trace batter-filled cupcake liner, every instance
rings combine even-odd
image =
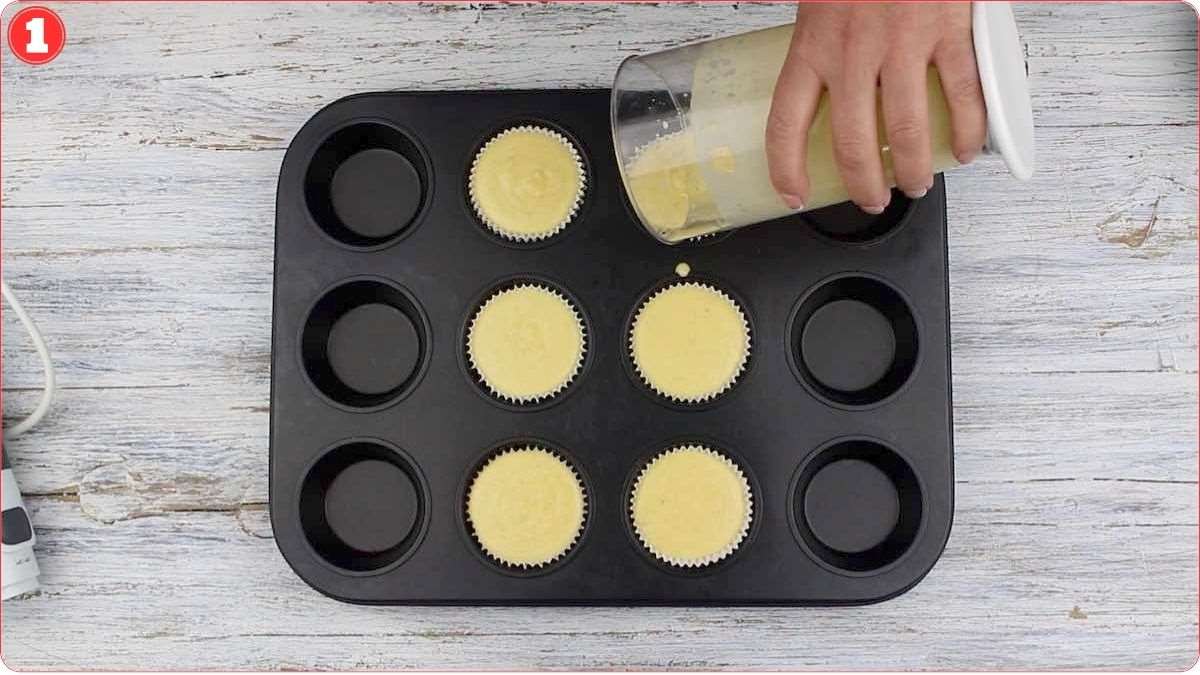
[[[578,543],[587,520],[589,506],[587,489],[580,475],[572,463],[557,452],[535,444],[513,446],[496,452],[483,463],[474,473],[467,491],[464,507],[464,513],[468,531],[482,553],[493,562],[507,568],[526,571],[537,570],[560,560],[572,551]],[[568,470],[580,497],[581,503],[579,517],[575,529],[568,542],[559,551],[536,560],[510,560],[488,548],[481,537],[471,516],[472,497],[478,485],[478,480],[488,468],[504,457],[522,453],[539,454],[552,458]]]
[[[575,218],[582,204],[588,187],[586,170],[581,155],[573,142],[562,134],[542,126],[528,125],[521,125],[506,129],[493,136],[482,146],[473,159],[468,178],[468,195],[473,210],[483,225],[491,232],[506,240],[521,243],[529,243],[547,239],[564,230]],[[480,203],[476,192],[477,172],[480,160],[488,149],[501,139],[516,133],[532,133],[547,136],[562,144],[569,152],[574,162],[579,185],[567,215],[547,230],[533,233],[519,232],[508,229],[493,220]]]
[[[582,367],[589,348],[587,331],[581,313],[571,300],[557,290],[545,284],[526,282],[506,287],[491,294],[476,310],[472,316],[466,339],[466,352],[470,369],[484,388],[494,397],[509,404],[520,405],[532,405],[543,402],[560,394],[576,380]],[[548,293],[561,303],[563,307],[569,311],[574,320],[580,340],[579,350],[571,369],[561,381],[547,390],[530,394],[522,394],[505,391],[488,377],[478,362],[473,346],[480,317],[489,306],[505,295],[524,290],[533,290]]]
[[[680,281],[670,282],[641,303],[630,325],[628,340],[629,357],[635,372],[644,385],[656,394],[676,403],[690,405],[696,405],[709,402],[731,389],[738,381],[748,365],[752,348],[752,334],[750,325],[745,312],[734,298],[712,285],[698,281]],[[638,359],[635,348],[635,331],[647,308],[653,301],[667,293],[682,287],[693,287],[713,293],[724,301],[736,312],[742,328],[744,340],[744,350],[740,360],[733,372],[718,385],[703,393],[692,395],[685,395],[665,390],[661,383],[656,383]]]
[[[695,569],[714,564],[730,556],[737,550],[748,535],[754,517],[752,488],[748,479],[738,464],[724,454],[703,445],[690,444],[677,446],[658,454],[642,468],[630,492],[628,508],[633,531],[644,548],[658,560],[673,567]],[[682,558],[671,555],[655,547],[639,526],[635,511],[635,505],[644,480],[655,464],[666,457],[679,452],[703,453],[719,460],[735,474],[740,483],[743,497],[744,518],[735,536],[717,551],[697,558]]]

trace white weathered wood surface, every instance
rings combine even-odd
[[[1197,125],[1196,16],[1184,5],[1045,5],[1021,7],[1040,132],[1039,175],[1030,185],[1012,183],[997,166],[978,166],[949,178],[958,512],[946,555],[922,585],[893,602],[856,609],[580,609],[364,608],[328,601],[293,576],[274,546],[266,513],[272,226],[276,173],[290,135],[321,105],[352,92],[396,88],[605,86],[622,56],[688,40],[783,22],[792,10],[784,5],[561,5],[511,6],[368,4],[52,4],[66,20],[71,42],[54,64],[30,69],[3,50],[3,272],[45,331],[59,367],[62,390],[45,424],[8,447],[38,530],[44,591],[3,606],[3,659],[17,668],[399,668],[496,667],[1184,668],[1197,658]],[[37,360],[13,318],[4,315],[4,414],[12,418],[30,409],[40,382]]]

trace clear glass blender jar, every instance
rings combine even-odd
[[[611,119],[616,154],[627,195],[643,226],[660,241],[672,243],[793,214],[771,185],[764,146],[767,118],[775,85],[790,44],[793,28],[790,24],[627,58],[619,67],[612,92]],[[1023,51],[1010,6],[1004,2],[975,2],[973,6],[973,38],[988,114],[988,141],[984,152],[1001,155],[1016,178],[1027,180],[1033,172],[1033,124]],[[810,193],[805,207],[812,209],[844,201],[848,198],[832,155],[828,100],[823,96],[810,130],[807,156]],[[936,70],[930,69],[927,88],[934,167],[936,173],[958,166],[951,149],[950,119]],[[889,179],[891,175],[890,153],[882,126],[880,153]]]

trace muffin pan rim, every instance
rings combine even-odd
[[[595,506],[595,496],[590,477],[577,456],[564,449],[562,445],[533,434],[514,436],[492,444],[470,462],[455,492],[457,512],[455,519],[464,544],[484,566],[506,577],[522,579],[542,577],[552,574],[569,565],[585,545],[594,520]],[[576,537],[569,549],[551,562],[526,568],[508,564],[493,558],[486,553],[474,534],[467,517],[467,504],[470,488],[481,470],[490,459],[507,450],[517,450],[530,447],[546,451],[568,464],[581,484],[584,494],[584,507],[583,520]]]
[[[847,270],[823,277],[804,290],[792,304],[782,332],[785,356],[792,374],[813,398],[830,407],[850,412],[869,411],[885,406],[901,398],[921,372],[925,357],[923,319],[910,297],[895,284],[883,276],[863,270]],[[916,356],[909,372],[902,383],[891,392],[877,400],[862,404],[846,403],[834,400],[819,390],[804,376],[800,361],[804,357],[799,353],[802,348],[794,338],[803,333],[804,326],[797,325],[797,320],[804,305],[814,294],[827,286],[841,279],[863,278],[881,284],[899,297],[913,321],[917,342]],[[877,310],[871,303],[863,303]]]
[[[426,311],[414,293],[394,280],[375,274],[360,274],[336,280],[319,291],[304,313],[295,337],[295,358],[301,375],[310,389],[327,404],[339,410],[356,414],[381,412],[405,399],[420,387],[429,369],[434,349],[433,328]],[[322,301],[333,292],[345,286],[360,282],[373,282],[388,286],[403,295],[415,309],[418,316],[413,318],[401,309],[396,308],[413,323],[419,338],[424,338],[422,354],[407,384],[402,386],[399,391],[377,404],[369,406],[354,406],[336,400],[319,387],[313,379],[305,362],[303,351],[304,343],[303,337],[308,328],[313,312]]]
[[[324,460],[339,449],[361,444],[377,446],[398,457],[403,465],[397,467],[411,479],[416,490],[421,511],[414,524],[414,531],[409,533],[412,540],[397,559],[377,568],[364,570],[354,570],[339,566],[328,560],[313,544],[308,533],[301,524],[301,540],[308,554],[326,569],[342,576],[356,578],[379,576],[390,572],[403,565],[417,553],[427,537],[434,509],[432,505],[433,498],[427,478],[417,462],[413,460],[412,455],[395,443],[379,437],[362,435],[342,438],[326,445],[310,459],[297,482],[292,499],[294,504],[300,506],[305,486],[311,473]],[[317,588],[324,593],[329,594],[323,589]],[[307,581],[307,576],[300,574]],[[316,588],[314,583],[308,582]]]
[[[302,203],[307,222],[324,240],[344,250],[360,253],[376,253],[389,248],[408,238],[426,222],[435,200],[437,184],[431,155],[419,136],[409,128],[385,117],[369,115],[350,117],[321,129],[318,141],[303,156],[304,170],[300,177],[303,198]],[[331,234],[323,227],[314,213],[307,197],[307,186],[313,161],[317,154],[335,135],[355,126],[373,124],[387,127],[403,136],[416,150],[425,171],[426,181],[420,206],[407,224],[380,242],[364,245],[356,245],[341,240]],[[353,97],[329,103],[321,112]],[[411,158],[405,157],[411,164]],[[420,170],[414,165],[414,170]]]
[[[490,282],[466,304],[467,310],[460,323],[458,354],[459,369],[475,391],[487,401],[509,412],[541,412],[560,403],[573,393],[588,373],[595,354],[595,332],[588,312],[575,294],[561,282],[539,273],[522,272],[503,276]],[[542,399],[524,403],[506,401],[488,391],[481,375],[476,373],[470,362],[467,339],[474,319],[485,302],[499,293],[523,282],[542,285],[561,295],[570,303],[583,328],[583,352],[580,364],[573,376],[561,390]]]
[[[913,464],[909,457],[894,444],[868,434],[846,434],[829,439],[805,455],[797,465],[788,481],[785,515],[792,535],[800,549],[815,563],[828,571],[850,578],[864,578],[880,576],[896,569],[920,547],[929,527],[929,498],[925,482],[919,472],[913,470]],[[900,555],[881,566],[866,570],[851,570],[833,565],[814,552],[804,539],[796,513],[797,502],[804,501],[796,495],[800,481],[809,465],[824,453],[840,445],[854,442],[863,442],[881,447],[897,456],[906,465],[916,481],[921,505],[920,521],[911,541]],[[898,496],[904,496],[901,487],[892,482]],[[923,579],[924,573],[916,579]],[[902,511],[897,517],[902,517]]]

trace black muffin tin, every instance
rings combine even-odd
[[[296,135],[282,163],[277,199],[271,406],[270,504],[275,540],[296,574],[323,593],[348,602],[408,604],[860,604],[893,597],[919,582],[939,557],[951,528],[953,488],[945,204],[943,181],[916,203],[897,194],[886,213],[871,218],[848,204],[671,247],[659,243],[638,225],[621,187],[609,129],[608,91],[369,93],[340,100],[320,111]],[[631,479],[644,463],[663,450],[689,441],[707,445],[738,461],[754,489],[754,519],[749,534],[734,555],[700,570],[675,570],[647,553],[632,534],[626,506]],[[712,402],[694,406],[670,403],[646,388],[629,368],[627,332],[634,310],[652,291],[673,280],[677,263],[688,262],[694,279],[716,286],[739,301],[752,327],[752,355],[736,386]],[[521,571],[485,558],[464,523],[465,490],[473,473],[491,452],[530,443],[553,449],[575,466],[589,494],[583,535],[568,556],[544,568]],[[466,322],[491,291],[526,280],[557,287],[577,304],[586,324],[588,351],[582,370],[567,391],[545,403],[526,407],[497,401],[482,388],[463,357]],[[559,131],[577,145],[587,167],[588,189],[581,211],[564,232],[531,245],[509,242],[484,229],[469,206],[465,179],[474,154],[491,135],[519,124],[539,124]]]

